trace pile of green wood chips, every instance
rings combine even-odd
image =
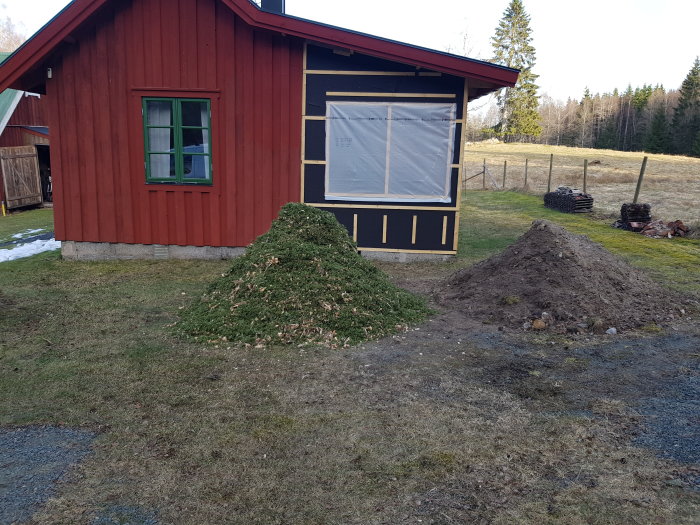
[[[213,283],[203,297],[184,311],[177,325],[178,331],[200,340],[219,343],[248,344],[258,346],[283,345],[324,345],[332,347],[345,347],[396,332],[424,318],[429,310],[423,300],[393,285],[381,271],[358,254],[355,244],[332,214],[303,204],[291,203],[284,206],[269,230],[248,247],[245,255],[234,260],[230,270]]]

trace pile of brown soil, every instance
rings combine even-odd
[[[684,301],[587,237],[570,233],[560,226],[544,220],[533,221],[531,229],[503,252],[468,268],[459,271],[446,279],[435,292],[437,303],[461,311],[469,318],[513,328],[526,326],[536,320],[543,320],[551,328],[578,330],[589,328],[604,331],[610,327],[625,329],[666,321],[680,314]],[[538,321],[529,326],[544,327]]]

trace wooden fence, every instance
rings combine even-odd
[[[487,164],[487,159],[484,159],[481,171],[473,175],[468,175],[465,169],[461,185],[462,190],[466,190],[466,182],[481,176],[483,190],[491,189],[504,191],[507,187],[508,175],[508,161],[503,161],[502,177],[500,183],[496,175],[493,174]],[[638,199],[648,159],[646,155],[643,159],[637,183],[633,202],[636,203]],[[550,154],[547,181],[547,193],[552,192],[552,187],[554,160],[554,154]],[[582,190],[585,194],[588,189],[588,169],[589,163],[588,159],[584,159],[583,164]],[[528,177],[529,159],[525,157],[525,160],[522,183],[522,188],[528,189]],[[517,184],[510,186],[517,189]]]

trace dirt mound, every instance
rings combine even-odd
[[[279,344],[345,346],[380,337],[422,319],[429,312],[423,299],[393,285],[381,271],[359,255],[355,244],[332,214],[306,205],[291,203],[284,206],[269,230],[248,247],[245,255],[235,260],[229,271],[216,281],[201,299],[183,312],[178,329],[188,335],[207,341],[252,344],[262,346]]]
[[[572,234],[559,226],[544,220],[533,221],[531,229],[503,252],[471,267],[458,271],[446,280],[435,293],[438,303],[461,311],[470,318],[516,328],[532,322],[533,328],[545,328],[540,321],[554,328],[573,330],[591,328],[604,331],[610,327],[624,329],[667,320],[671,315],[678,316],[683,303],[680,299],[645,275],[585,236]]]

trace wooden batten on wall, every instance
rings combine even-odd
[[[469,90],[468,81],[465,77],[464,81],[462,114],[464,123],[461,127],[461,133],[459,145],[459,154],[458,183],[456,192],[457,196],[456,207],[457,209],[454,221],[454,229],[453,248],[456,252],[458,248],[459,232],[459,228],[461,213],[461,202],[462,194],[461,181],[463,177],[464,165],[464,159],[466,143],[466,121],[468,113],[468,96]]]
[[[361,250],[416,253],[455,254],[457,248],[459,195],[458,182],[462,172],[467,90],[464,79],[429,71],[419,71],[409,66],[371,58],[358,53],[339,55],[309,43],[304,48],[301,172],[302,203],[332,211],[338,220],[346,226]],[[326,104],[331,101],[405,102],[410,103],[448,102],[457,103],[457,112],[453,122],[455,129],[450,184],[451,201],[446,203],[411,201],[374,203],[366,201],[376,195],[347,194],[345,198],[351,200],[339,202],[325,198],[325,173],[327,161],[325,157]]]

